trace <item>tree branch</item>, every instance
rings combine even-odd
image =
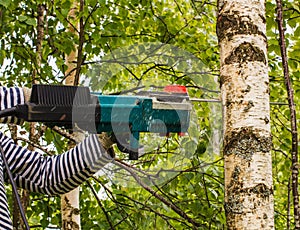
[[[151,188],[145,184],[144,183],[138,176],[134,171],[134,170],[124,164],[123,163],[123,162],[115,160],[114,163],[115,164],[129,172],[140,186],[141,186],[147,191],[166,205],[174,211],[179,215],[185,219],[190,223],[192,224],[193,229],[197,229],[197,227],[200,227],[200,224],[198,223],[187,215],[187,214],[176,205],[173,203],[168,201]]]
[[[83,54],[84,36],[84,25],[83,16],[81,16],[79,22],[79,43],[77,51],[77,61],[76,70],[74,78],[74,84],[76,87],[79,83],[81,68],[82,64],[84,61]],[[84,0],[80,0],[80,6],[79,13],[80,15],[83,11],[84,5]]]
[[[297,122],[293,88],[290,78],[289,73],[288,60],[287,55],[285,38],[283,20],[283,13],[282,0],[276,0],[277,6],[277,20],[279,31],[279,36],[280,36],[279,40],[282,59],[283,70],[284,74],[285,84],[287,91],[290,114],[290,121],[292,137],[292,189],[293,197],[294,209],[295,229],[300,229],[300,209],[299,204],[298,181],[298,175],[299,171],[298,166],[299,168],[298,161],[298,141]]]
[[[98,196],[94,188],[89,182],[90,181],[86,181],[86,182],[91,190],[92,190],[92,192],[97,201],[98,204],[102,210],[107,220],[107,221],[109,224],[111,230],[115,229],[106,210],[105,209],[100,200],[98,197]]]

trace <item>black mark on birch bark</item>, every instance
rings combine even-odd
[[[242,180],[240,180],[240,178],[241,168],[237,165],[236,165],[231,175],[230,182],[227,186],[227,190],[234,190],[238,189],[238,190],[242,188],[243,186]]]
[[[267,153],[271,150],[272,146],[272,140],[271,136],[268,137],[259,135],[258,131],[256,129],[256,131],[251,128],[247,127],[248,128],[243,128],[237,131],[234,131],[230,132],[225,136],[224,141],[224,154],[228,155],[233,154],[237,155],[247,161],[251,161],[252,159],[253,154],[257,152],[262,152]]]
[[[267,39],[265,35],[261,30],[260,32],[259,28],[252,21],[249,16],[241,16],[243,17],[238,16],[239,12],[234,11],[229,13],[227,12],[222,13],[218,16],[217,25],[217,32],[219,40],[221,41],[226,38],[229,40],[231,40],[233,36],[238,35],[258,35],[262,36],[266,41]],[[263,22],[265,21],[265,18],[261,15],[259,15]]]
[[[251,44],[247,42],[244,42],[239,45],[239,46],[235,48],[225,60],[225,64],[241,63],[258,61],[259,62],[263,62],[265,65],[266,63],[266,58],[264,53],[263,50],[258,47],[254,46]]]
[[[253,106],[254,108],[254,104],[252,100],[249,100],[245,108],[244,107],[244,112],[245,112],[249,111]]]
[[[239,187],[241,188],[235,187],[231,187],[234,189],[229,189],[227,190],[228,194],[227,198],[228,196],[227,202],[225,202],[225,211],[230,214],[242,214],[243,212],[244,205],[243,205],[245,197],[254,196],[255,196],[261,199],[259,202],[259,199],[253,207],[255,209],[256,205],[260,205],[260,201],[262,201],[268,199],[273,193],[273,189],[268,187],[265,184],[261,183],[256,185],[253,187],[245,188]],[[268,218],[267,216],[263,216],[264,219]]]

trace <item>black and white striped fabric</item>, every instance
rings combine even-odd
[[[14,106],[17,104],[23,104],[24,102],[24,97],[23,90],[20,88],[16,87],[8,88],[4,87],[0,87],[0,110],[1,110],[13,107]],[[23,121],[14,117],[7,117],[3,118],[0,118],[0,122],[3,123],[10,123],[21,124]]]
[[[100,143],[97,135],[91,135],[74,148],[60,155],[52,156],[44,156],[37,152],[32,152],[15,144],[12,140],[0,132],[0,144],[3,149],[11,171],[18,186],[30,191],[43,193],[51,195],[62,194],[72,190],[98,171],[106,164],[112,160],[106,153]],[[7,180],[6,175],[6,171],[3,165],[3,160],[0,156],[0,229],[12,229],[12,224],[8,207],[7,199],[4,184]],[[9,108],[19,103],[24,103],[24,98],[23,93],[21,88],[10,88],[0,87],[0,97],[1,109]],[[22,121],[12,118],[7,118],[0,121],[3,122],[11,122],[20,124]]]

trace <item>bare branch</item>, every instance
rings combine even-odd
[[[285,83],[287,91],[288,99],[290,114],[291,118],[290,119],[291,130],[292,140],[292,169],[291,167],[292,173],[292,187],[293,197],[294,209],[295,229],[300,229],[300,212],[299,201],[298,182],[299,178],[298,177],[299,172],[298,165],[298,141],[297,120],[296,111],[294,97],[294,93],[293,88],[289,74],[288,60],[287,55],[284,29],[283,20],[283,13],[282,0],[276,0],[277,6],[277,20],[279,31],[279,36],[280,36],[279,40],[282,59],[283,70],[284,74]]]
[[[197,229],[199,227],[201,225],[191,218],[182,210],[175,204],[167,200],[162,196],[160,195],[155,191],[144,183],[134,171],[134,170],[129,167],[122,162],[120,161],[114,161],[115,164],[123,168],[130,173],[139,185],[140,185],[146,190],[169,207],[179,215],[185,219],[190,223],[192,224],[193,229]]]

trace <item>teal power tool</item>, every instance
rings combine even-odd
[[[75,125],[84,130],[94,133],[100,133],[105,132],[112,133],[116,139],[118,147],[121,151],[129,153],[129,159],[135,160],[138,159],[139,141],[141,132],[147,132],[160,133],[166,135],[170,133],[177,133],[182,134],[187,132],[189,125],[190,113],[192,108],[186,88],[184,86],[172,85],[165,87],[163,92],[140,91],[135,95],[104,95],[100,93],[90,92],[89,87],[62,86],[54,85],[33,85],[30,101],[16,106],[7,110],[0,111],[0,117],[9,116],[15,116],[30,122],[42,122],[48,125],[56,125],[70,129]]]

